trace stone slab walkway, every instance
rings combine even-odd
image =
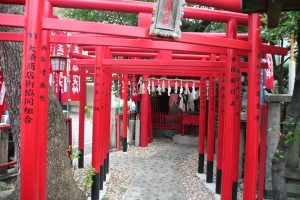
[[[181,175],[177,172],[177,168],[181,161],[193,152],[198,150],[197,148],[184,145],[174,144],[170,144],[165,147],[159,151],[155,154],[147,158],[135,157],[115,157],[112,155],[110,160],[110,164],[118,164],[131,166],[137,168],[137,173],[134,178],[134,179],[124,195],[123,196],[123,200],[181,200],[186,199],[185,189],[182,184],[180,184]]]

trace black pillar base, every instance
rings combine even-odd
[[[106,168],[107,166],[106,171],[107,175],[109,172],[109,153],[107,153],[107,158],[106,156],[107,163]]]
[[[198,173],[204,173],[204,154],[199,154],[198,170]]]
[[[103,171],[104,175],[103,180],[106,181],[106,173],[107,175],[106,171],[107,167],[106,168],[107,162],[105,158],[104,163],[103,169],[104,173]]]
[[[238,188],[238,182],[233,182],[232,187],[232,200],[237,200],[237,194],[238,190],[237,192]]]
[[[212,183],[213,181],[213,161],[207,161],[207,167],[206,182],[208,183]]]
[[[99,196],[100,184],[100,173],[96,173],[94,174],[96,175],[92,176],[93,184],[92,182],[91,193],[91,199],[95,200],[99,200]]]
[[[99,176],[100,180],[100,190],[103,190],[104,174],[104,168],[102,164],[100,167],[100,178]]]
[[[216,181],[216,194],[221,194],[221,189],[222,175],[222,170],[218,169],[217,168]]]
[[[122,142],[123,152],[127,152],[127,136],[126,138],[122,138]]]
[[[78,168],[84,168],[84,150],[80,149],[79,149],[81,153],[79,154],[78,163]]]

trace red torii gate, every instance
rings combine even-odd
[[[138,40],[125,38],[107,37],[103,40],[94,41],[87,37],[73,37],[65,38],[56,36],[52,37],[52,42],[62,42],[90,45],[103,45],[96,49],[95,81],[101,83],[95,89],[94,121],[99,121],[103,122],[94,126],[94,137],[100,137],[100,134],[95,134],[101,127],[105,129],[106,134],[102,135],[104,139],[99,143],[101,138],[96,138],[94,142],[102,148],[101,159],[92,159],[98,173],[102,162],[105,158],[104,154],[108,153],[107,138],[108,123],[104,123],[103,112],[109,107],[108,87],[111,82],[103,60],[108,50],[102,46],[146,47],[150,49],[161,49],[194,52],[200,52],[204,49],[222,54],[227,55],[225,85],[229,87],[225,89],[226,102],[235,102],[231,92],[236,89],[235,83],[237,71],[233,70],[237,63],[236,56],[239,50],[249,53],[249,93],[248,100],[254,104],[248,104],[247,131],[254,135],[247,134],[245,181],[244,199],[255,199],[259,128],[259,83],[259,71],[260,59],[259,18],[257,14],[249,15],[249,42],[225,38],[218,38],[206,36],[200,36],[189,34],[183,34],[181,39],[171,40],[175,42],[149,40],[148,29],[139,27],[137,28],[122,26],[81,22],[74,22],[67,20],[50,19],[51,6],[74,8],[86,8],[104,10],[130,12],[136,13],[141,12],[152,13],[152,4],[137,2],[107,1],[94,1],[87,2],[75,0],[52,0],[46,1],[26,0],[26,24],[23,16],[1,14],[0,24],[8,26],[25,27],[24,53],[23,84],[34,76],[35,81],[40,82],[40,67],[48,65],[38,60],[27,60],[28,55],[33,55],[32,46],[36,48],[35,57],[42,57],[41,50],[48,52],[43,48],[42,41],[47,45],[47,31],[41,30],[58,29],[68,31],[76,31],[142,38]],[[39,90],[38,83],[31,87],[35,93],[31,107],[35,114],[29,115],[22,111],[21,118],[21,132],[23,136],[21,142],[22,147],[21,151],[21,198],[40,199],[45,199],[45,175],[45,168],[36,166],[45,166],[46,157],[43,151],[40,156],[37,151],[38,144],[37,140],[39,119],[47,124],[46,112],[39,112],[39,94],[48,90]],[[247,23],[247,15],[218,11],[217,17],[215,11],[190,8],[185,8],[185,16],[198,19],[201,15],[204,19],[221,21],[228,23],[228,38],[235,38],[237,22]],[[225,129],[228,133],[224,140],[224,150],[229,158],[234,157],[234,142],[233,127],[235,120],[230,121],[235,113],[235,105],[226,104],[225,119],[229,120],[225,125]],[[224,175],[222,179],[222,198],[230,199],[232,195],[233,170],[231,161],[224,159],[223,164]],[[25,92],[26,88],[22,88],[22,107],[27,106]],[[44,139],[47,132],[44,127],[43,137],[38,137],[42,140],[40,148],[44,148],[46,143]],[[20,0],[7,0],[2,3],[25,4]],[[1,32],[0,39],[7,40],[10,36]],[[106,96],[102,98],[95,93],[102,90]],[[35,70],[26,68],[31,63],[35,63]],[[93,146],[93,154],[99,154],[99,150]],[[30,163],[23,158],[31,156]],[[222,3],[215,3],[216,7],[225,5]],[[44,31],[44,40],[40,37]],[[124,70],[130,73],[130,67]],[[99,172],[94,179],[98,180]],[[18,34],[13,34],[19,38]],[[94,188],[99,188],[95,184]]]

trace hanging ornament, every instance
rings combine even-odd
[[[145,91],[145,85],[146,84],[142,83],[142,94],[143,94],[147,93]]]
[[[170,81],[168,81],[168,82],[168,95],[169,97],[171,92]]]
[[[151,85],[150,87],[151,83],[150,85],[150,80],[148,80],[148,84],[147,89],[150,96],[151,92]]]
[[[181,97],[183,92],[182,81],[181,82],[181,83],[179,95]]]
[[[190,91],[188,86],[188,82],[186,82],[185,87],[185,93],[186,95],[190,94]]]
[[[178,89],[178,84],[176,80],[175,84],[174,93],[178,94],[177,93]]]
[[[165,83],[165,81],[163,79],[162,86],[162,92],[166,92]]]
[[[151,92],[155,92],[155,90],[154,81],[152,79],[152,85]]]
[[[143,88],[142,90],[143,85],[141,84],[139,84],[139,94],[143,94]]]
[[[193,99],[197,98],[196,97],[195,84],[194,82],[192,86],[192,91]]]
[[[158,95],[161,95],[161,88],[159,80],[158,81],[158,88],[157,86]]]

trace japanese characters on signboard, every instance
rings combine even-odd
[[[158,35],[168,37],[180,38],[181,36],[181,32],[180,28],[182,23],[181,24],[181,19],[183,16],[183,6],[186,2],[183,0],[157,0],[157,2],[154,7],[153,11],[152,24],[150,28],[150,35]]]
[[[266,54],[266,58],[265,59],[267,62],[268,68],[265,69],[265,85],[266,89],[270,89],[273,90],[274,88],[274,81],[273,66],[273,62],[271,54]]]

